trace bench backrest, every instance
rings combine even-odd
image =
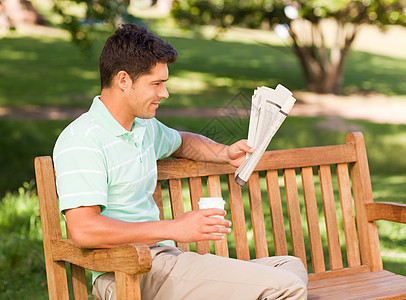
[[[162,219],[175,218],[187,210],[198,209],[197,203],[202,196],[222,196],[226,201],[226,209],[230,211],[233,231],[228,237],[228,241],[224,240],[216,243],[202,242],[195,244],[177,243],[185,251],[194,250],[200,253],[214,252],[218,255],[234,257],[245,260],[273,255],[293,255],[302,259],[312,278],[319,278],[329,270],[334,271],[351,270],[374,271],[383,269],[376,224],[367,221],[365,204],[373,202],[371,184],[363,135],[359,133],[348,133],[346,144],[338,145],[266,152],[245,187],[241,188],[234,180],[235,169],[229,165],[199,162],[182,159],[171,159],[158,162],[158,185],[153,196],[160,209]],[[230,249],[235,249],[235,253],[230,253]]]

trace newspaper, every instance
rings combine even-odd
[[[244,186],[258,163],[263,154],[266,150],[270,142],[291,110],[296,100],[290,91],[280,84],[274,89],[267,87],[260,87],[255,90],[252,99],[248,137],[248,145],[255,149],[252,154],[247,153],[247,160],[236,170],[235,177],[235,182],[241,186]]]

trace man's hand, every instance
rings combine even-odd
[[[173,235],[173,239],[177,241],[186,243],[207,240],[220,240],[224,239],[226,234],[231,232],[230,225],[231,227],[231,222],[225,219],[211,216],[223,216],[227,213],[221,209],[212,208],[208,209],[204,209],[187,212],[173,221],[173,226],[170,227]],[[220,233],[220,235],[215,235],[212,233]]]
[[[197,134],[186,132],[180,132],[182,139],[182,145],[171,155],[174,157],[184,157],[192,160],[221,163],[229,163],[235,167],[239,167],[245,160],[245,153],[251,153],[255,150],[247,145],[247,140],[241,140],[229,146],[217,143],[204,136]]]
[[[253,153],[254,149],[247,144],[247,140],[241,140],[229,146],[227,150],[227,153],[230,159],[229,163],[234,167],[238,167],[245,161],[246,157],[246,153]]]

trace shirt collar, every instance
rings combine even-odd
[[[141,144],[146,130],[145,125],[145,121],[135,117],[132,127],[131,131],[129,132],[113,117],[104,104],[100,99],[100,96],[96,96],[93,100],[93,102],[89,110],[89,112],[97,121],[101,126],[112,134],[116,136],[124,139],[130,141],[134,141],[137,145]]]

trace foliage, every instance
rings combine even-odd
[[[178,0],[174,0],[174,8],[172,11],[173,16],[188,25],[214,23],[223,27],[228,27],[232,25],[245,25],[251,28],[257,28],[261,26],[266,22],[273,27],[279,24],[285,24],[290,25],[298,17],[306,20],[314,24],[318,23],[324,18],[333,18],[342,24],[349,23],[359,24],[364,23],[381,26],[398,24],[405,25],[405,15],[406,1],[402,0],[398,1],[392,0],[337,0],[333,1],[325,0],[313,0],[309,1],[305,0],[251,0],[247,1],[243,0],[192,0],[186,1]],[[294,9],[298,15],[294,16]]]
[[[94,31],[97,26],[102,24],[107,26],[107,30],[113,31],[120,23],[133,23],[140,22],[140,20],[129,14],[127,10],[130,3],[130,0],[103,0],[99,1],[87,0],[52,0],[54,5],[53,9],[61,18],[61,23],[62,27],[70,32],[72,42],[78,46],[83,52],[88,53],[93,45]],[[76,12],[72,7],[77,7],[78,5],[82,8],[80,12]]]
[[[45,268],[43,253],[41,225],[40,222],[38,200],[33,188],[33,183],[25,182],[23,187],[19,188],[17,193],[8,193],[0,202],[0,291],[1,299],[45,299],[47,294]]]
[[[363,24],[372,24],[382,28],[386,25],[400,24],[405,26],[406,6],[406,1],[382,0],[338,0],[334,1],[314,0],[310,1],[304,0],[299,1],[279,0],[253,0],[249,1],[233,0],[195,0],[187,1],[175,0],[172,15],[187,27],[193,24],[215,24],[225,28],[235,25],[244,25],[251,28],[259,28],[267,24],[286,38],[290,36],[292,45],[301,65],[309,91],[321,93],[331,92],[339,94],[345,62],[353,42]],[[336,35],[333,42],[329,45],[327,35],[322,25],[325,19],[334,20],[336,29]]]
[[[0,202],[0,294],[2,300],[16,300],[48,299],[47,282],[42,237],[42,233],[38,198],[35,191],[34,181],[26,182],[19,188],[17,192],[12,193],[8,192]],[[91,295],[91,273],[87,270],[86,275],[88,284],[88,294]],[[62,232],[65,233],[65,223],[62,217],[61,222]],[[71,283],[68,279],[69,288],[72,289]],[[93,300],[93,295],[88,298]]]

